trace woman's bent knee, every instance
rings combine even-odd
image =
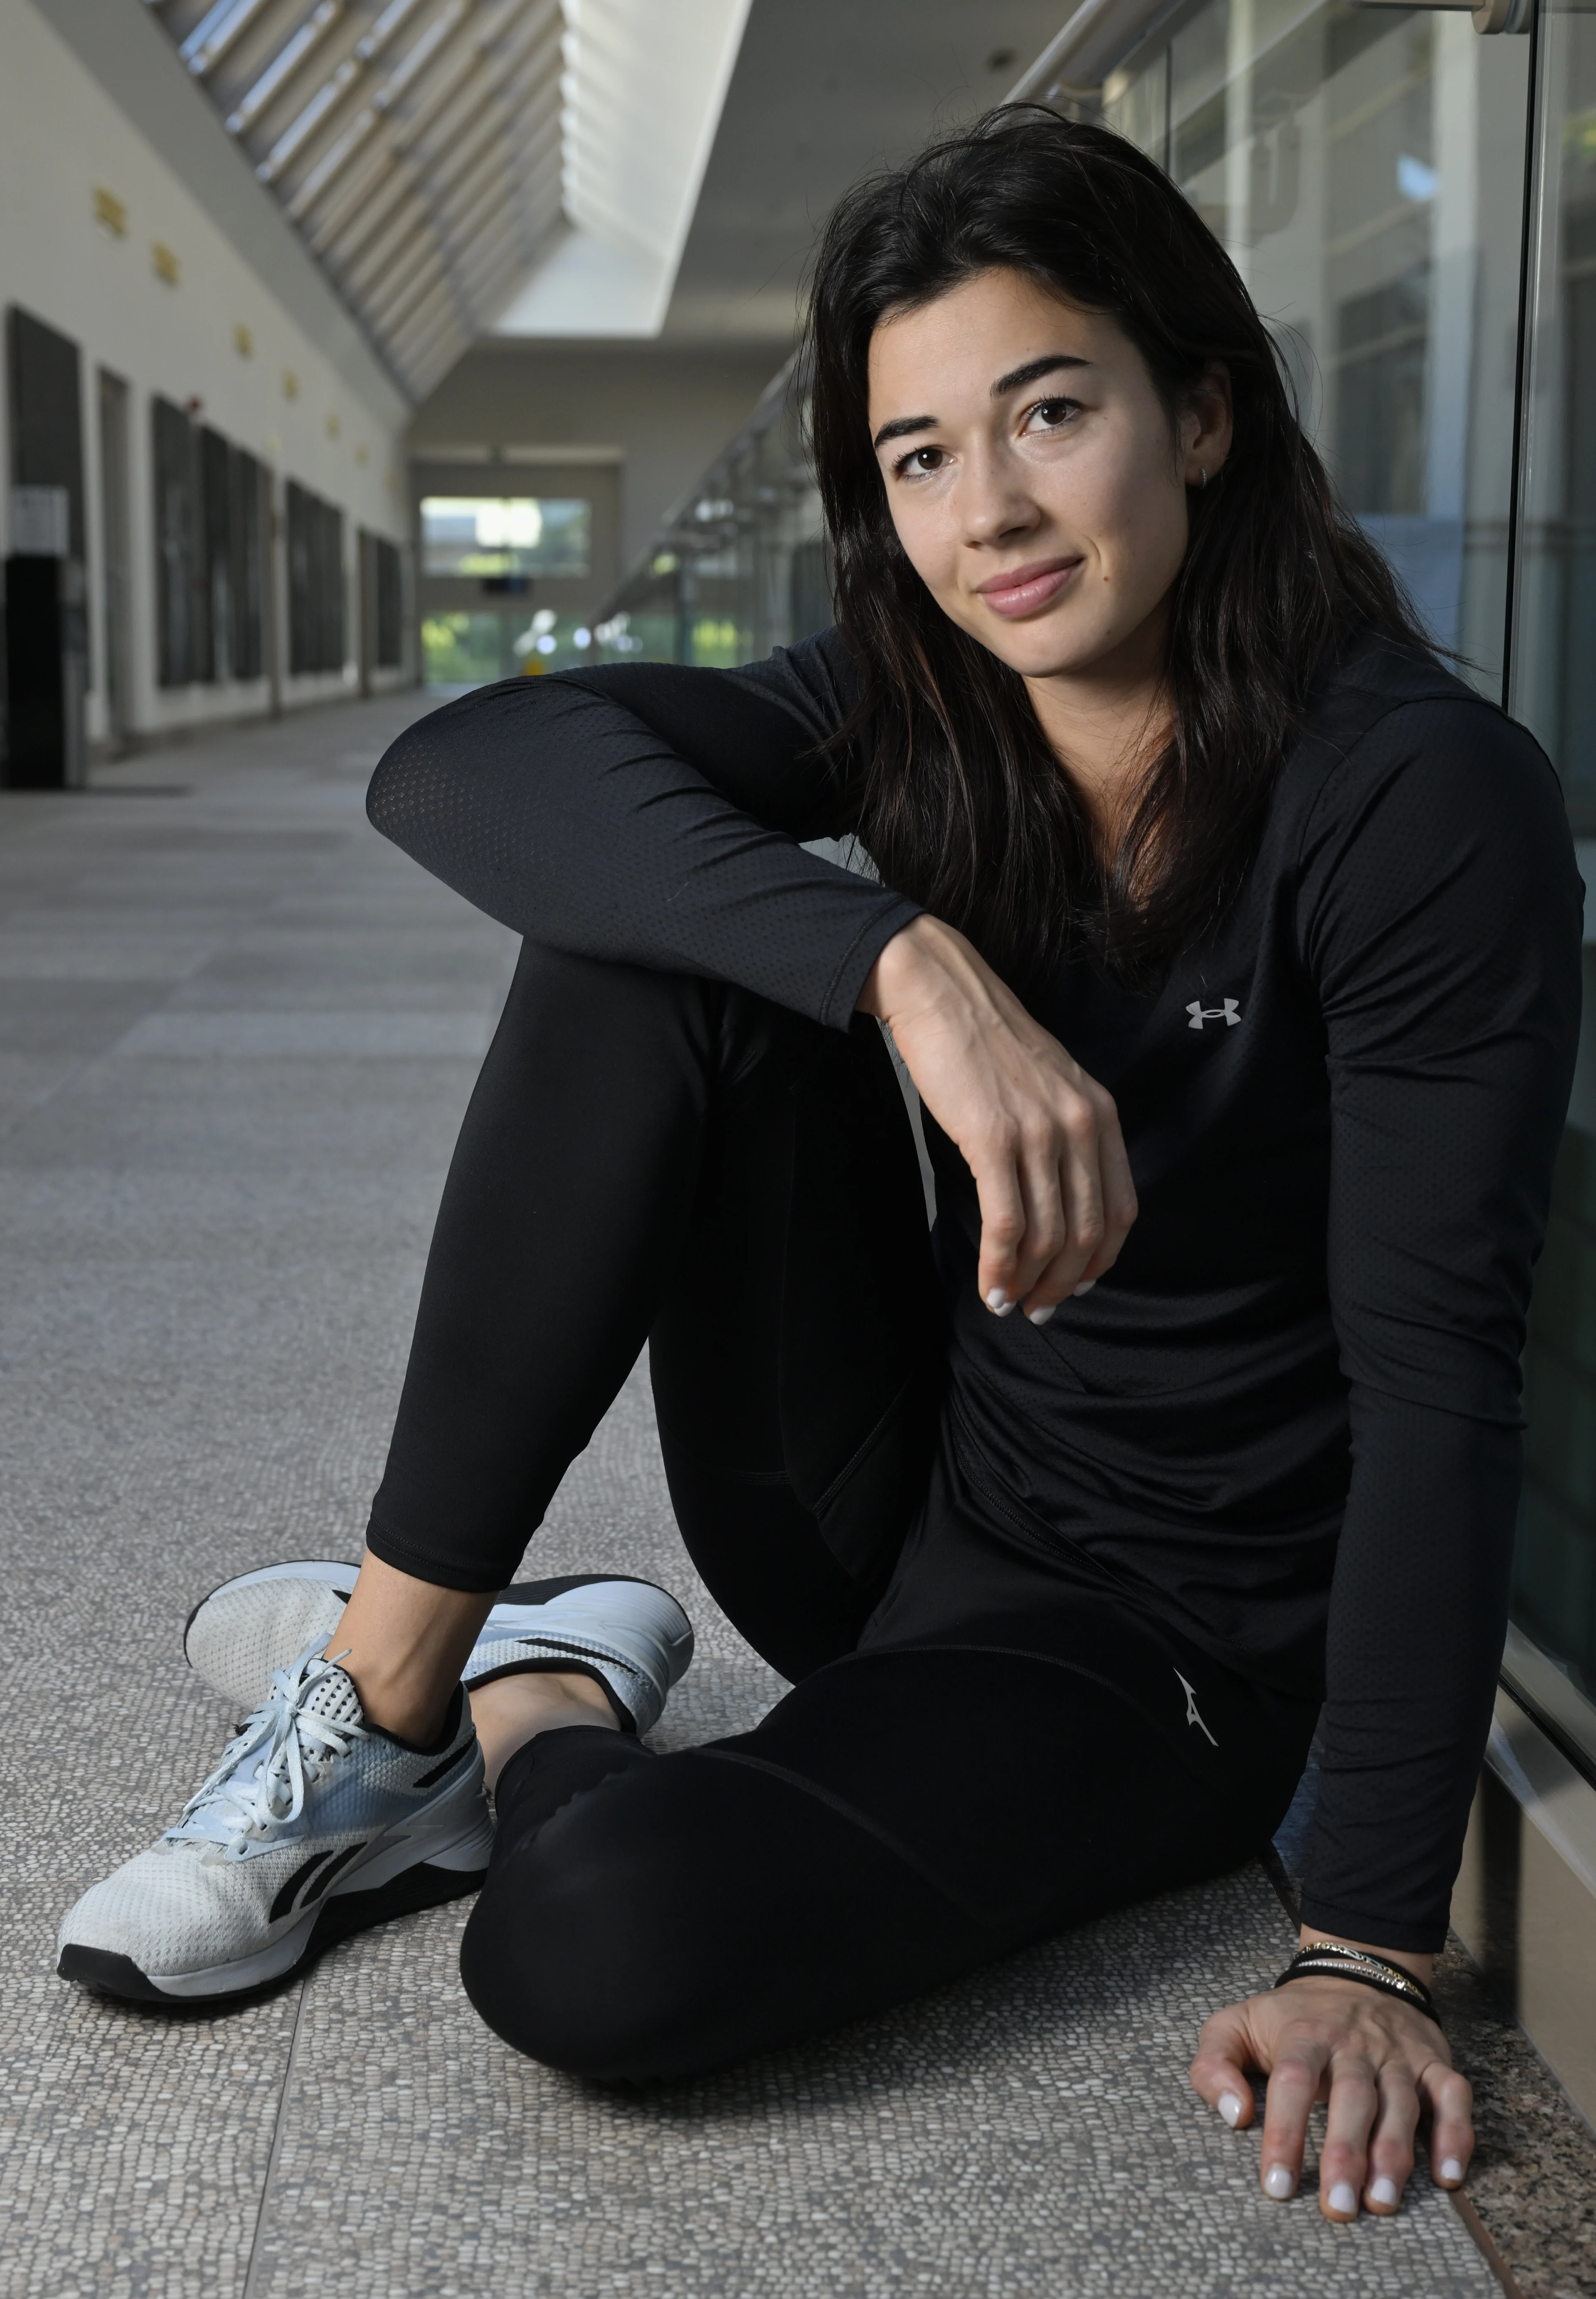
[[[695,2073],[724,2059],[722,2007],[744,1994],[748,1977],[730,1971],[694,1916],[693,1902],[711,1876],[690,1877],[649,1822],[651,1797],[627,1796],[621,1781],[604,1793],[578,1800],[553,1816],[527,1845],[491,1872],[461,1941],[460,1970],[467,1994],[484,2021],[516,2049],[564,2072],[608,2082],[644,2082]]]
[[[557,2069],[591,2079],[633,2083],[682,2079],[721,2068],[899,2002],[992,1955],[1005,1942],[955,1906],[872,1831],[796,1780],[717,1749],[661,1756],[573,1799],[492,1871],[464,1936],[460,1970],[472,2004],[507,2043]]]

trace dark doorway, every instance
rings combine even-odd
[[[194,667],[194,676],[205,682],[228,681],[235,674],[231,531],[231,482],[228,444],[221,435],[208,427],[197,432],[201,507],[200,660]]]
[[[124,380],[103,369],[97,373],[97,399],[101,527],[102,615],[103,636],[103,685],[106,741],[114,753],[125,748],[133,714],[130,565],[130,484],[129,388]]]
[[[65,487],[70,503],[69,556],[81,562],[86,552],[79,356],[78,345],[18,306],[7,311],[7,355],[12,483],[24,486]]]
[[[6,311],[6,377],[12,482],[17,488],[46,491],[53,502],[51,540],[33,538],[15,547],[7,565],[4,638],[6,726],[4,780],[18,787],[62,787],[80,783],[86,767],[84,694],[90,679],[84,576],[85,527],[80,356],[76,344],[18,306]]]
[[[232,616],[230,642],[232,675],[237,679],[252,680],[261,676],[264,661],[264,473],[261,466],[246,451],[235,447],[229,450],[229,601]]]
[[[288,575],[289,671],[295,675],[341,670],[345,660],[343,513],[291,480],[285,489]]]
[[[194,608],[197,593],[195,560],[195,477],[191,424],[185,410],[158,396],[152,401],[158,624],[158,678],[161,687],[183,686],[199,675]]]

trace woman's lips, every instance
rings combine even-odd
[[[993,577],[977,588],[977,593],[994,611],[1007,619],[1017,619],[1053,602],[1083,563],[1079,558],[1046,562],[1026,567]]]

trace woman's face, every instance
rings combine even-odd
[[[948,617],[1021,675],[1031,679],[1122,669],[1136,676],[1162,660],[1163,606],[1181,565],[1188,538],[1187,488],[1217,473],[1231,443],[1228,381],[1218,369],[1173,424],[1140,354],[1114,320],[1081,310],[1021,273],[999,270],[973,278],[924,307],[888,318],[876,328],[869,354],[869,421],[897,535],[912,564]]]

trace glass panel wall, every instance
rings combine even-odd
[[[1227,246],[1281,343],[1309,424],[1349,504],[1400,569],[1426,624],[1486,693],[1501,698],[1507,613],[1529,39],[1476,35],[1467,13],[1353,4],[1343,0],[1208,0],[1168,41],[1146,43],[1104,88],[1104,116],[1170,170]],[[603,651],[714,664],[743,661],[824,622],[828,610],[820,523],[790,389],[773,389],[757,417],[658,536],[649,558],[606,608],[598,634]]]
[[[594,648],[593,634],[581,616],[548,608],[533,609],[528,602],[512,612],[442,610],[423,614],[420,630],[424,682],[427,686],[454,692],[520,675],[537,675],[575,668],[600,658]]]
[[[1108,81],[1104,116],[1169,170],[1228,250],[1284,351],[1308,423],[1346,502],[1401,572],[1428,627],[1486,693],[1500,699],[1504,666],[1529,41],[1476,34],[1468,14],[1298,0],[1210,0],[1164,47]]]
[[[820,510],[802,436],[800,394],[785,373],[766,394],[753,419],[665,528],[641,569],[618,592],[594,630],[600,647],[611,659],[641,656],[721,668],[749,661],[825,627],[831,618]]]
[[[1539,735],[1562,777],[1587,884],[1596,883],[1596,16],[1556,0],[1542,6],[1536,38],[1537,96],[1527,281],[1523,444],[1509,708]],[[1537,1276],[1526,1363],[1526,1477],[1516,1562],[1508,1679],[1596,1778],[1596,950],[1586,942],[1582,1050],[1559,1165],[1546,1251]]]

